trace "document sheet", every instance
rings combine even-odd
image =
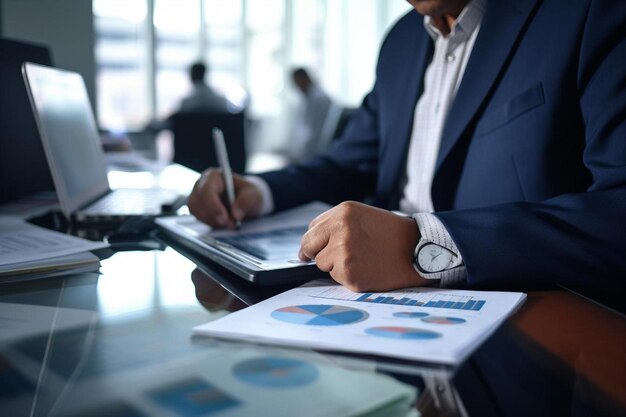
[[[79,257],[75,255],[109,246],[103,242],[95,242],[57,232],[36,226],[17,218],[0,216],[0,276],[12,273],[20,273],[32,271],[41,271],[47,269],[59,269],[65,265],[70,266],[83,265],[90,262],[98,262],[98,258],[90,254],[88,258],[84,256]]]
[[[194,328],[194,333],[220,337],[272,344],[380,355],[412,360],[450,364],[458,364],[497,328],[525,299],[524,293],[455,290],[428,288],[415,288],[383,293],[354,293],[329,280],[318,280],[288,291],[240,311],[228,315],[217,320]]]

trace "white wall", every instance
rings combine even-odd
[[[0,34],[4,37],[33,42],[46,45],[50,47],[55,66],[79,72],[84,76],[93,106],[96,102],[95,95],[94,30],[93,25],[92,4],[91,0],[0,0]]]

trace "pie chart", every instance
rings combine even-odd
[[[339,326],[359,322],[368,318],[369,314],[362,310],[343,306],[333,305],[316,305],[299,305],[284,307],[273,311],[271,315],[274,319],[285,322],[305,325],[320,326]]]
[[[309,384],[318,378],[319,372],[315,366],[309,363],[299,360],[287,358],[273,357],[266,357],[247,360],[239,363],[233,368],[233,373],[236,378],[245,383],[252,385],[273,388],[287,388],[300,386]]]
[[[392,314],[394,315],[392,316],[399,318],[423,318],[428,316],[429,314],[428,313],[418,312],[397,312]]]
[[[466,322],[466,320],[464,319],[453,317],[433,316],[428,317],[422,318],[422,321],[427,323],[438,324],[450,325],[455,324],[461,324]]]
[[[395,339],[414,340],[425,340],[434,339],[442,337],[442,334],[432,331],[414,328],[394,326],[382,326],[380,327],[373,327],[365,330],[366,333],[378,337]]]

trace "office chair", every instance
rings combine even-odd
[[[246,164],[246,155],[244,135],[244,112],[238,113],[225,113],[221,114],[209,113],[178,113],[171,116],[172,128],[174,135],[174,162],[185,166],[202,173],[205,168],[219,166],[212,137],[212,130],[215,126],[223,131],[232,170],[238,173],[244,173]]]

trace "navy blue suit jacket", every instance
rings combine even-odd
[[[478,36],[444,129],[431,192],[436,212],[456,242],[464,258],[470,283],[551,281],[583,284],[608,282],[626,274],[626,3],[622,0],[489,0]],[[422,92],[425,70],[431,59],[433,46],[420,15],[412,10],[391,29],[380,51],[375,85],[347,126],[345,133],[328,153],[287,169],[264,174],[279,210],[316,199],[332,203],[371,196],[375,205],[390,209],[397,208],[406,170],[406,157],[416,103]]]

